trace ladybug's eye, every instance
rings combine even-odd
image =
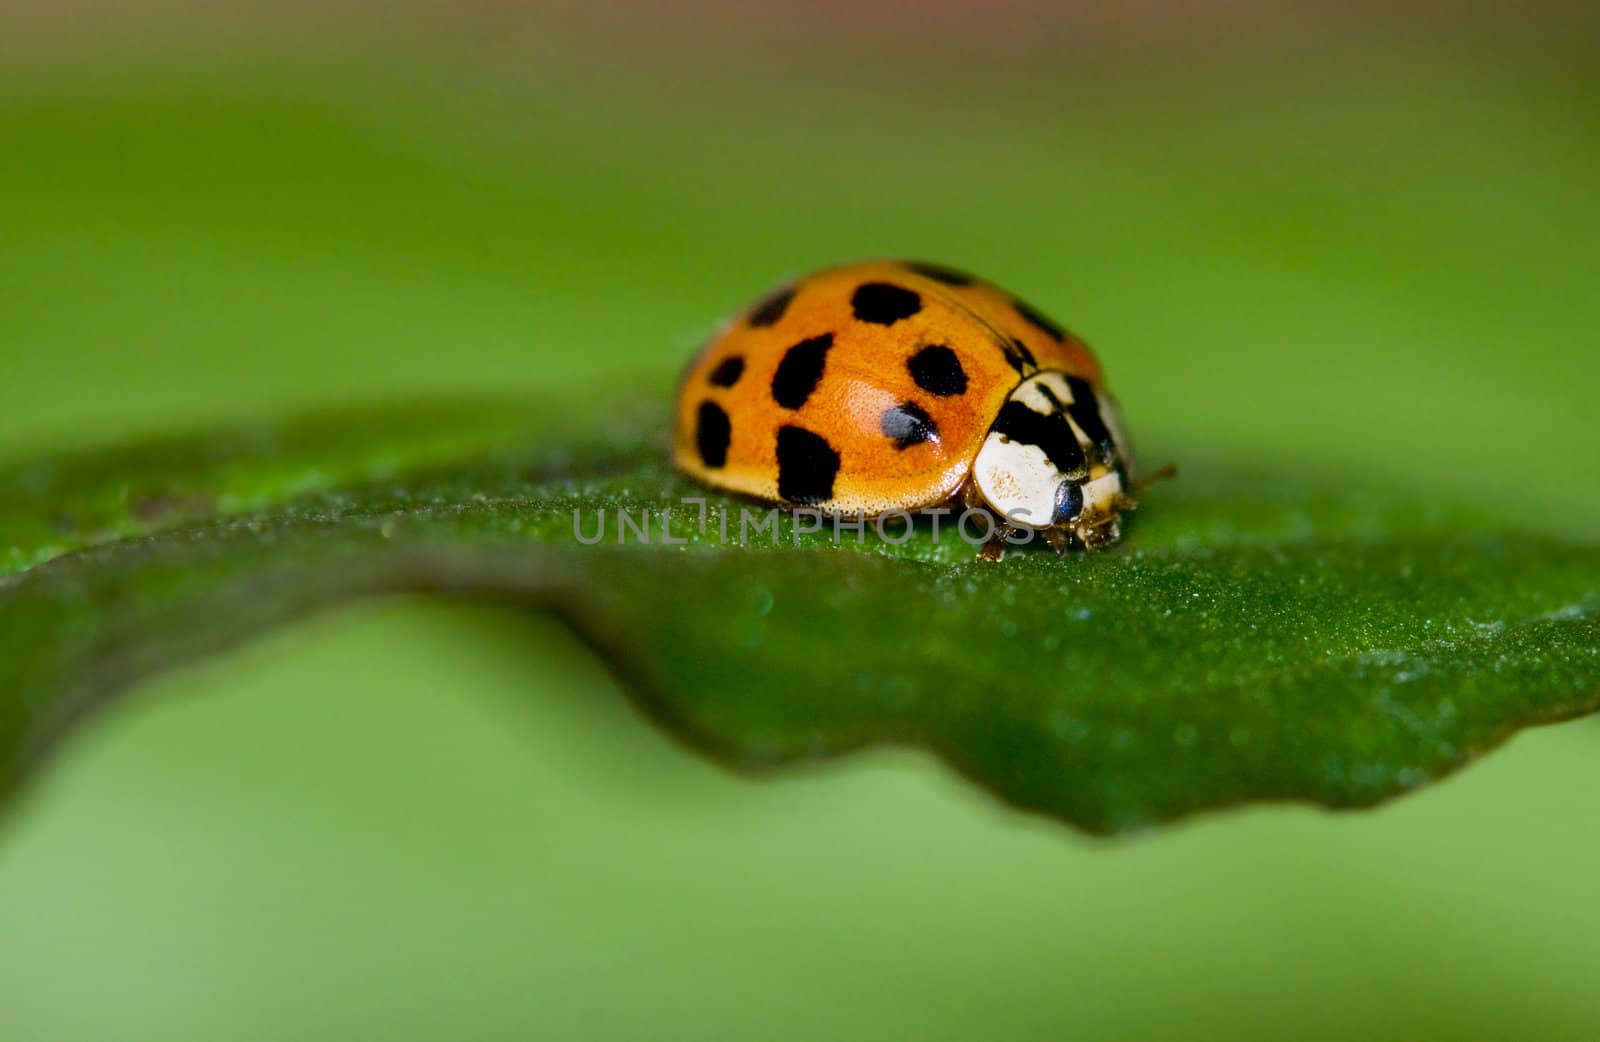
[[[1076,520],[1083,510],[1084,500],[1081,485],[1073,482],[1063,482],[1057,487],[1053,523],[1060,524]]]

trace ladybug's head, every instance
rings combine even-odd
[[[1132,464],[1109,396],[1097,393],[1087,381],[1061,372],[1043,371],[1020,383],[1005,401],[974,462],[973,481],[983,502],[1010,525],[1073,535],[1092,549],[1117,540],[1120,512],[1133,506],[1127,478]]]

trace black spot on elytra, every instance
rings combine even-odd
[[[1006,401],[991,430],[1014,441],[1036,446],[1043,450],[1050,461],[1066,478],[1081,480],[1088,476],[1087,459],[1066,415],[1058,410],[1040,414],[1019,400]]]
[[[1020,375],[1026,375],[1037,369],[1037,363],[1032,353],[1023,342],[1014,338],[1001,346],[1007,361]]]
[[[930,345],[922,348],[907,361],[907,368],[917,386],[928,393],[943,397],[963,394],[967,387],[967,376],[956,353],[945,345]]]
[[[725,464],[731,433],[730,421],[725,411],[713,402],[705,401],[699,406],[695,435],[697,449],[704,465],[710,468],[720,468]]]
[[[880,282],[864,283],[856,289],[851,298],[852,309],[856,318],[861,321],[887,326],[918,313],[921,309],[921,297],[913,291],[890,283]]]
[[[950,286],[966,286],[971,284],[975,281],[974,277],[958,270],[935,264],[923,262],[907,262],[905,266],[910,270],[918,274]]]
[[[1035,327],[1058,341],[1065,337],[1065,331],[1060,325],[1022,300],[1014,298],[1012,302],[1014,308],[1018,314]]]
[[[881,428],[884,435],[893,441],[897,449],[902,450],[924,442],[937,441],[939,436],[937,426],[927,412],[915,403],[907,401],[888,409],[881,416]]]
[[[734,355],[723,360],[713,369],[708,378],[709,383],[716,387],[729,388],[734,386],[743,374],[745,364],[742,356]]]
[[[1109,465],[1115,457],[1116,447],[1112,434],[1102,415],[1098,397],[1088,382],[1078,377],[1066,376],[1074,401],[1067,409],[1072,418],[1098,452],[1101,463]]]
[[[822,378],[827,354],[833,342],[832,333],[825,333],[800,342],[788,349],[775,372],[771,385],[772,398],[785,409],[798,409],[808,398]]]
[[[840,465],[840,457],[824,438],[808,430],[786,424],[777,431],[778,496],[788,502],[805,505],[824,502],[832,498],[834,481]]]
[[[748,324],[753,327],[767,327],[775,324],[782,319],[795,295],[795,289],[785,288],[774,293],[756,305],[750,312],[747,319]]]

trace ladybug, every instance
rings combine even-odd
[[[981,555],[995,560],[1018,535],[1040,531],[1059,554],[1078,544],[1091,551],[1111,545],[1120,538],[1120,513],[1132,508],[1132,456],[1095,357],[1083,342],[1017,296],[962,272],[930,263],[875,261],[828,268],[777,289],[724,325],[692,362],[678,390],[674,460],[679,469],[706,485],[766,501],[869,517],[947,505],[987,510],[995,524]]]

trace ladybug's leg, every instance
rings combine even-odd
[[[1013,530],[1003,522],[996,519],[988,538],[979,551],[980,560],[996,562],[1004,557],[1007,542],[1007,534]],[[959,492],[959,498],[963,507],[969,510],[978,510],[989,511],[989,507],[978,488],[977,483],[969,478],[963,485]]]
[[[1053,526],[1043,530],[1046,540],[1059,557],[1067,554],[1071,546],[1071,531],[1066,528]]]
[[[997,562],[1003,559],[1006,551],[1007,542],[1006,535],[1008,530],[1006,526],[999,524],[980,549],[979,554],[980,559],[984,561]]]
[[[1079,538],[1083,540],[1086,549],[1091,551],[1103,549],[1112,545],[1119,541],[1121,535],[1119,518],[1113,517],[1097,525],[1079,532]]]

